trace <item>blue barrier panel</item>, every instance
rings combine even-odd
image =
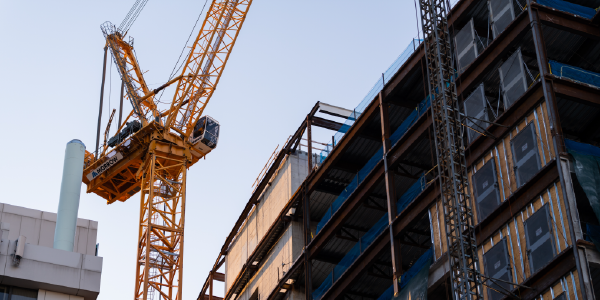
[[[373,169],[378,162],[383,159],[383,149],[381,146],[378,150],[363,167],[339,196],[334,201],[326,213],[319,222],[316,229],[316,235],[320,232],[323,227],[346,200]],[[420,102],[417,107],[403,122],[390,137],[390,141],[392,145],[398,142],[399,140],[404,134],[416,121],[423,113],[429,109],[430,105],[429,97]]]
[[[565,1],[559,0],[537,0],[538,3],[542,5],[558,9],[559,10],[571,13],[588,19],[592,19],[596,13],[595,9],[583,6]]]
[[[359,240],[336,266],[319,288],[313,292],[313,300],[319,300],[322,296],[331,286],[348,268],[359,257],[362,252],[372,244],[376,237],[380,235],[388,225],[388,215],[387,213],[379,219]],[[412,185],[397,201],[397,208],[398,214],[417,197],[424,187],[421,181],[423,176]]]
[[[565,64],[550,60],[549,62],[551,74],[561,77],[568,78],[580,82],[592,85],[600,88],[600,74],[583,69]]]
[[[425,267],[429,267],[427,263],[430,257],[431,258],[433,253],[431,248],[426,252],[411,266],[407,272],[403,273],[400,280],[400,287],[399,285],[400,290],[405,287],[408,282],[420,271]],[[376,300],[391,300],[394,296],[393,284]]]

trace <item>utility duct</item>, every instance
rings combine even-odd
[[[66,147],[59,203],[57,220],[56,224],[53,248],[72,252],[73,251],[77,220],[80,197],[80,190],[82,181],[84,157],[85,153],[85,145],[79,140],[75,139],[67,143]]]

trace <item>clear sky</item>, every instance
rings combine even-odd
[[[317,100],[351,109],[357,105],[389,66],[417,34],[414,2],[409,0],[316,0],[293,1],[255,0],[252,6],[217,89],[205,112],[221,123],[219,147],[188,171],[184,273],[184,299],[195,299],[225,239],[249,198],[254,180],[277,145],[283,145],[288,136],[294,133]],[[3,116],[0,120],[2,165],[0,174],[1,202],[53,212],[57,211],[65,144],[73,138],[81,139],[91,151],[95,145],[104,40],[99,25],[107,20],[119,25],[135,1],[16,1],[0,0],[0,85]],[[99,255],[104,258],[100,299],[131,299],[134,291],[135,259],[138,228],[139,194],[126,202],[108,205],[96,194],[86,194],[83,184],[79,217],[99,221]],[[166,82],[205,1],[150,1],[128,33],[135,38],[135,48],[147,82],[153,89]],[[117,71],[112,64],[112,72],[107,70],[102,131],[106,125],[110,109],[118,107],[120,82]],[[329,142],[333,133],[322,130],[315,133],[317,140]],[[171,101],[173,89],[168,89],[162,99]]]

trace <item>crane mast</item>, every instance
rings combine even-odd
[[[457,300],[476,300],[483,299],[481,291],[482,282],[479,267],[472,209],[469,197],[463,131],[456,92],[455,77],[447,18],[447,8],[445,0],[419,0],[420,5],[422,30],[423,30],[429,94],[431,98],[431,107],[433,119],[434,136],[444,213],[445,228],[446,232],[451,276],[452,296]]]

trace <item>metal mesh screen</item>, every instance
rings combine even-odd
[[[473,62],[478,55],[475,39],[475,33],[472,19],[455,35],[455,42],[457,57],[458,55],[459,72],[461,72],[472,62]]]
[[[517,179],[518,188],[528,181],[539,171],[541,167],[537,145],[534,123],[530,123],[511,140],[511,144],[515,171]]]
[[[548,207],[547,203],[525,221],[525,229],[527,244],[527,253],[531,270],[534,273],[546,265],[555,256],[555,249],[552,237]]]
[[[494,38],[504,31],[507,26],[514,20],[515,16],[514,8],[511,0],[489,0],[488,5],[490,12],[492,20],[492,30]]]
[[[506,238],[504,238],[483,255],[486,275],[491,278],[512,282],[512,278],[510,270],[509,257],[508,255]],[[512,289],[510,284],[498,281],[491,281],[488,285],[492,288],[488,288],[488,299],[493,300],[499,300],[505,297],[505,295],[496,291],[509,291]]]
[[[505,108],[510,107],[527,89],[527,85],[523,63],[522,55],[520,49],[519,49],[503,63],[499,70],[500,74],[502,88],[504,99]]]
[[[467,130],[468,134],[467,135],[469,143],[473,142],[480,134],[483,128],[487,128],[487,123],[481,120],[488,121],[488,117],[486,111],[486,102],[484,92],[484,87],[482,83],[474,92],[470,94],[468,98],[464,101],[463,105],[465,113],[468,116],[475,119],[466,118],[466,124],[471,128]]]
[[[493,212],[500,204],[500,198],[496,174],[496,170],[494,160],[490,160],[472,176],[475,198],[477,203],[478,217],[479,223]]]

